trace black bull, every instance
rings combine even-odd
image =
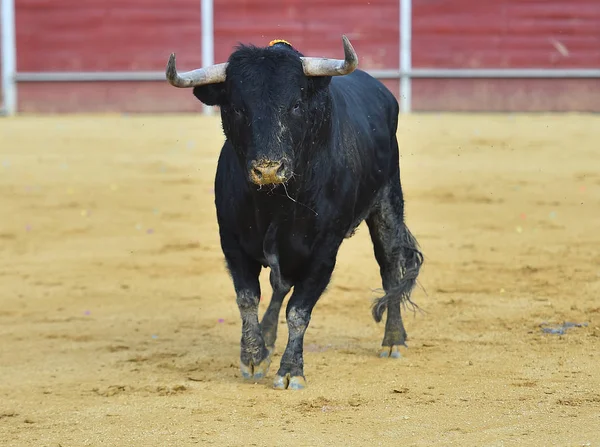
[[[220,106],[223,129],[226,137],[218,162],[215,184],[215,200],[222,249],[233,280],[242,321],[241,354],[241,373],[247,379],[260,379],[267,373],[276,341],[278,318],[284,297],[294,288],[286,309],[289,337],[274,383],[276,389],[298,389],[306,386],[303,368],[303,340],[314,307],[330,281],[340,244],[366,219],[380,271],[385,295],[374,302],[372,315],[378,323],[387,309],[387,315],[381,357],[400,357],[399,347],[407,342],[401,315],[401,303],[408,303],[424,258],[404,221],[404,200],[400,181],[399,152],[396,135],[399,109],[396,99],[380,82],[361,70],[356,70],[357,57],[350,43],[344,36],[345,60],[306,58],[286,42],[276,42],[265,48],[239,46],[226,63],[181,74],[177,73],[173,54],[167,67],[167,78],[173,86],[194,88],[194,95],[205,104]],[[267,310],[260,323],[258,315],[260,291],[259,274],[263,267],[269,267],[273,295]]]

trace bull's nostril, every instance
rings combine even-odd
[[[252,173],[258,180],[262,179],[263,175],[261,171],[259,169],[255,168],[252,169]]]
[[[282,163],[280,163],[277,169],[276,174],[281,177],[285,175],[285,165],[282,161]]]
[[[280,161],[264,160],[260,162],[252,161],[249,167],[251,169],[249,170],[250,180],[255,183],[260,185],[273,184],[278,184],[283,182],[286,180],[288,173],[286,164]]]

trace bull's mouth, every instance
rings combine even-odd
[[[258,186],[270,186],[268,185],[275,186],[280,185],[285,183],[286,179],[275,176],[269,177],[265,177],[259,178],[252,174],[251,174],[250,178],[251,178],[252,183]]]

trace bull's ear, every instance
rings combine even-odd
[[[201,86],[197,86],[193,88],[193,93],[196,98],[200,101],[206,105],[211,106],[222,106],[225,101],[225,83],[223,82],[221,83],[212,84]]]
[[[329,85],[331,81],[332,77],[330,76],[317,76],[315,77],[310,77],[309,80],[309,87],[313,93],[315,93],[327,88]]]

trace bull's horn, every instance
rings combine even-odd
[[[166,69],[166,78],[171,85],[181,88],[186,88],[222,82],[224,82],[226,78],[226,71],[227,63],[223,63],[210,66],[179,74],[176,68],[176,60],[175,53],[171,53]]]
[[[358,57],[348,38],[344,34],[342,37],[345,56],[344,60],[324,58],[304,57],[301,58],[304,72],[306,76],[336,76],[349,74],[355,70],[358,64]],[[166,78],[171,85],[181,88],[186,88],[222,82],[226,80],[226,68],[229,63],[223,63],[210,66],[179,74],[176,68],[176,58],[174,53],[171,53],[166,70]]]
[[[333,76],[346,75],[354,71],[358,64],[358,57],[348,38],[344,34],[342,37],[345,56],[345,60],[323,58],[303,57],[301,58],[305,75],[308,76]]]

